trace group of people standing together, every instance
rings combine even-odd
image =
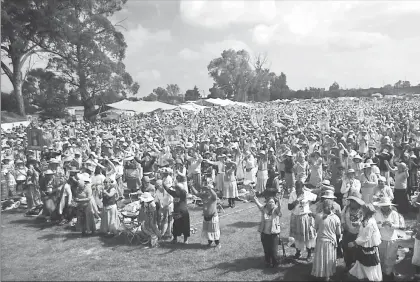
[[[142,128],[132,128],[129,121],[109,124],[99,123],[92,130],[86,122],[70,126],[77,136],[65,137],[67,127],[61,130],[62,137],[52,140],[51,145],[44,148],[41,157],[23,147],[27,136],[17,129],[15,138],[10,138],[2,131],[3,150],[2,167],[2,199],[25,194],[29,215],[39,214],[60,224],[65,224],[77,217],[77,224],[84,236],[96,232],[96,222],[101,219],[100,231],[108,236],[117,235],[119,228],[118,206],[125,197],[125,185],[131,196],[137,195],[140,200],[140,211],[138,219],[142,226],[142,233],[152,246],[157,246],[159,240],[171,239],[175,244],[182,235],[185,245],[192,234],[187,199],[191,193],[200,198],[203,204],[203,235],[209,246],[220,247],[220,229],[217,205],[219,199],[227,199],[229,207],[234,208],[240,185],[249,186],[255,193],[254,201],[261,212],[260,232],[267,265],[274,266],[278,264],[277,250],[281,231],[280,218],[290,211],[290,237],[294,238],[295,258],[299,259],[305,250],[309,259],[313,258],[313,276],[327,278],[334,276],[337,257],[343,256],[349,273],[358,278],[381,282],[383,276],[392,278],[398,247],[398,230],[405,228],[404,216],[410,213],[410,198],[419,187],[420,147],[412,132],[420,129],[400,108],[365,110],[381,117],[382,122],[375,124],[350,123],[351,116],[345,116],[347,106],[338,103],[324,106],[331,114],[330,129],[326,131],[317,128],[317,105],[306,103],[296,108],[300,116],[296,121],[283,120],[283,124],[269,123],[262,129],[251,128],[251,116],[240,109],[230,112],[213,110],[198,118],[202,127],[217,122],[219,127],[219,132],[197,137],[186,132],[182,143],[175,146],[166,146],[162,124],[170,125],[176,123],[190,125],[191,116],[161,116],[157,120],[154,115],[141,116],[145,123]],[[412,263],[420,267],[419,232],[417,232]],[[287,199],[287,211],[281,209],[282,199]]]

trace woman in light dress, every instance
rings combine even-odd
[[[296,158],[296,162],[294,168],[294,172],[296,176],[295,180],[305,183],[308,175],[309,167],[308,162],[305,161],[305,157],[303,152],[299,151],[297,154]]]
[[[356,240],[347,244],[351,248],[356,248],[356,264],[350,269],[349,274],[360,280],[367,279],[370,281],[382,281],[382,272],[379,254],[379,246],[381,243],[381,234],[374,217],[375,209],[372,204],[366,204],[364,207],[364,217]]]
[[[119,228],[120,223],[119,221],[116,202],[118,195],[116,187],[115,189],[116,184],[114,180],[107,177],[103,182],[104,188],[102,192],[103,207],[101,215],[101,222],[100,231],[108,236],[112,236],[117,235]]]
[[[310,156],[309,165],[310,176],[309,180],[309,184],[313,186],[313,187],[317,187],[322,181],[323,166],[322,168],[323,162],[322,157],[318,151],[316,151]]]
[[[225,169],[224,186],[223,193],[223,197],[228,199],[229,207],[234,208],[235,206],[235,200],[238,196],[238,192],[236,179],[235,174],[236,168],[236,164],[235,162],[231,160],[227,160]]]

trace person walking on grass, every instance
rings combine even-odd
[[[266,201],[265,205],[260,203],[256,195],[254,195],[254,201],[257,206],[261,212],[261,221],[258,230],[261,234],[261,241],[263,246],[265,257],[265,262],[267,266],[274,267],[278,265],[278,249],[280,229],[280,219],[282,215],[281,211],[280,200],[280,194],[276,197],[269,197]]]
[[[203,185],[201,192],[198,192],[193,185],[190,187],[192,194],[193,194],[201,198],[203,203],[203,222],[202,237],[208,241],[207,247],[211,247],[214,240],[215,247],[220,248],[220,232],[219,219],[217,209],[217,194],[213,189],[213,185],[209,184],[207,185]]]

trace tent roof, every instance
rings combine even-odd
[[[208,107],[204,106],[203,106],[193,103],[186,103],[178,106],[177,108],[179,108],[190,111],[197,112],[202,110]]]
[[[232,101],[227,99],[222,99],[218,98],[214,99],[215,98],[211,98],[207,99],[204,99],[202,100],[203,104],[213,105],[218,106],[237,106],[252,107],[252,106],[246,103]]]
[[[133,111],[137,113],[145,113],[152,112],[159,109],[166,110],[170,110],[176,108],[176,106],[156,101],[135,101],[123,100],[118,102],[110,104],[107,104],[107,106],[113,108],[121,110],[129,111]]]

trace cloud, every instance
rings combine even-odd
[[[140,81],[145,80],[156,80],[154,81],[160,80],[161,76],[161,74],[158,70],[154,69],[150,69],[152,70],[146,70],[138,72],[137,73],[134,78]]]
[[[183,48],[179,53],[179,55],[182,59],[187,60],[195,60],[201,57],[199,53],[188,48]]]
[[[248,53],[252,54],[253,52],[251,48],[247,44],[240,40],[228,39],[229,40],[218,41],[220,42],[205,43],[202,48],[203,53],[208,56],[212,56],[212,58],[220,56],[224,49],[225,50],[232,49],[238,51],[243,49],[247,51]]]
[[[233,24],[244,23],[248,24],[261,23],[271,23],[276,17],[277,13],[276,6],[276,2],[272,0],[254,1],[245,1],[241,0],[231,1],[198,1],[182,0],[180,3],[180,8],[181,18],[187,23],[208,28],[222,28]]]
[[[127,55],[132,54],[136,52],[146,44],[155,43],[170,42],[172,38],[169,30],[159,30],[155,32],[151,32],[150,30],[143,27],[142,25],[138,24],[136,28],[124,32],[124,36],[128,46],[127,49]]]

